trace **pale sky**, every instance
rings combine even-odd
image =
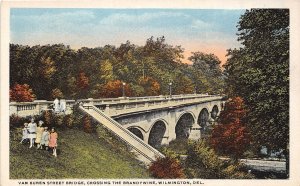
[[[181,45],[185,50],[185,57],[184,62],[187,62],[187,58],[194,52],[199,51],[207,53],[212,53],[218,56],[223,64],[226,59],[226,49],[239,47],[236,34],[237,30],[236,26],[240,16],[245,12],[245,10],[199,9],[77,9],[55,8],[15,8],[11,10],[11,18],[10,25],[11,35],[10,42],[16,44],[29,45],[31,46],[39,44],[41,45],[62,43],[76,49],[83,47],[101,47],[108,44],[118,46],[128,40],[133,44],[141,46],[145,44],[146,40],[152,36],[155,38],[165,36],[167,44],[175,45]]]

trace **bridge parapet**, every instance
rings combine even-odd
[[[53,101],[40,100],[36,100],[32,102],[10,102],[9,109],[9,114],[12,115],[14,114],[18,116],[24,117],[28,116],[39,115],[42,111],[47,110],[52,110]],[[74,103],[75,105],[75,100],[66,100],[66,113],[71,113],[73,109]]]
[[[128,100],[124,99],[123,101],[117,102],[100,102],[95,101],[91,104],[92,102],[87,103],[90,105],[95,105],[98,108],[110,116],[118,116],[118,115],[130,113],[135,112],[143,112],[151,110],[168,108],[166,109],[168,109],[191,104],[197,104],[203,102],[219,101],[223,99],[223,96],[202,95],[182,96],[178,95],[180,96],[175,96],[171,98],[165,97],[161,97],[154,99],[147,99],[149,100],[141,99],[134,99]]]
[[[191,102],[192,100],[205,99],[211,98],[213,99],[217,98],[222,100],[222,96],[211,95],[203,94],[187,94],[183,95],[172,95],[172,99],[168,96],[159,96],[137,97],[127,97],[111,98],[95,99],[91,98],[87,99],[71,100],[66,100],[66,104],[67,108],[66,113],[72,113],[73,107],[76,103],[81,103],[84,105],[96,105],[99,109],[103,111],[107,114],[112,116],[115,115],[130,112],[161,108],[174,106]],[[53,101],[40,100],[36,100],[32,102],[10,102],[9,109],[10,115],[14,114],[23,117],[29,116],[36,115],[40,114],[43,110],[50,110],[53,103]]]

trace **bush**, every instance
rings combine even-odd
[[[68,114],[67,116],[66,114],[63,120],[64,125],[68,127],[69,128],[75,127],[74,126],[74,120],[75,118],[73,114]]]
[[[187,158],[185,162],[185,167],[186,175],[190,178],[194,178],[217,179],[225,178],[230,179],[245,179],[254,178],[254,176],[248,173],[241,171],[243,167],[241,164],[231,161],[233,160],[225,161],[220,159],[215,152],[215,151],[208,146],[205,141],[201,140],[203,141],[198,142],[194,142],[189,144],[188,154]]]
[[[204,140],[203,140],[199,142],[194,142],[190,143],[188,148],[187,157],[185,164],[188,177],[193,178],[215,178],[213,179],[221,178],[223,177],[222,172],[222,163],[221,161],[213,149],[209,148]]]
[[[149,170],[151,174],[154,178],[168,179],[181,178],[186,178],[182,167],[178,159],[177,158],[169,157],[168,156],[164,158],[159,158],[154,162],[150,165]]]
[[[36,115],[34,116],[22,117],[15,115],[17,114],[12,114],[10,117],[10,119],[9,124],[11,128],[16,128],[25,126],[24,125],[24,123],[29,123],[32,117],[33,119],[34,117],[35,121],[40,117]]]
[[[83,130],[88,133],[93,133],[97,130],[94,129],[96,129],[94,124],[90,116],[89,115],[85,115],[83,118]]]
[[[187,139],[177,139],[172,141],[171,141],[167,147],[169,149],[179,154],[185,155],[187,152],[189,140]]]

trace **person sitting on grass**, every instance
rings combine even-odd
[[[36,134],[36,130],[37,126],[36,123],[35,123],[33,118],[32,118],[30,123],[28,125],[29,132],[30,146],[29,148],[33,147],[35,142]]]
[[[44,129],[42,126],[43,125],[43,121],[41,120],[40,120],[37,128],[36,141],[35,141],[37,145],[37,149],[39,149],[41,146],[41,140]]]
[[[58,135],[55,129],[56,128],[52,128],[51,132],[50,133],[49,147],[53,150],[53,154],[56,158],[57,156],[56,150],[57,146],[57,141]]]
[[[45,145],[45,149],[48,150],[49,141],[50,135],[49,130],[48,132],[48,127],[44,127],[44,130],[42,134],[41,141],[40,146],[41,144],[41,148],[42,150]]]
[[[24,123],[24,128],[22,130],[22,141],[21,139],[20,143],[26,142],[24,143],[28,143],[29,139],[28,138],[28,132],[29,134],[28,127],[28,123]]]

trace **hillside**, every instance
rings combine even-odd
[[[17,130],[13,130],[14,137],[11,137],[10,148],[10,179],[49,179],[54,178],[58,179],[67,178],[89,178],[93,179],[106,178],[149,178],[149,175],[147,171],[138,161],[134,159],[133,155],[128,152],[113,137],[106,135],[103,129],[98,130],[100,137],[95,134],[89,134],[77,129],[59,129],[58,156],[56,159],[51,153],[44,150],[38,150],[34,148],[29,149],[29,144],[19,144],[19,140],[17,136]]]

